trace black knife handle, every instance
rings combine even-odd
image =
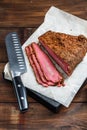
[[[14,86],[17,98],[19,106],[20,111],[24,111],[28,109],[28,103],[26,95],[26,89],[23,84],[21,80],[20,76],[16,76],[18,77],[14,77],[13,80],[12,78]]]

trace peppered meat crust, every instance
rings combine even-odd
[[[43,47],[48,47],[51,51],[63,61],[67,64],[69,71],[65,72],[69,75],[72,73],[77,64],[79,64],[85,55],[87,51],[87,39],[86,37],[82,35],[76,36],[71,35],[57,32],[49,31],[45,33],[38,38],[40,43],[43,45],[45,46]],[[62,69],[64,69],[63,66]],[[50,54],[51,56],[51,53]]]

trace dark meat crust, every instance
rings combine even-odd
[[[80,63],[83,58],[85,55],[87,51],[87,38],[82,35],[76,36],[74,36],[62,33],[49,31],[47,32],[46,33],[42,35],[38,38],[40,43],[42,43],[48,47],[59,57],[66,63],[68,64],[70,70],[68,71],[70,71],[69,74],[72,73],[72,72],[78,63]]]

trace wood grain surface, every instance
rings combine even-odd
[[[58,113],[55,114],[39,103],[28,95],[28,100],[30,103],[30,107],[28,111],[24,113],[20,113],[12,85],[11,83],[3,79],[2,73],[4,69],[4,67],[8,60],[5,45],[5,36],[10,32],[14,31],[18,32],[19,35],[21,40],[21,44],[23,44],[27,39],[38,27],[43,21],[46,13],[51,6],[54,6],[74,15],[75,15],[86,20],[87,20],[87,0],[47,0],[49,1],[42,0],[36,1],[38,0],[1,0],[0,3],[0,130],[87,130],[87,81],[85,84],[79,91],[73,100],[73,101],[68,109],[61,105],[61,109],[59,109]]]

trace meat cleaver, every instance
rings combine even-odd
[[[13,33],[10,33],[7,35],[5,40],[7,52],[9,62],[11,77],[12,75],[12,79],[16,94],[19,106],[20,111],[24,111],[28,109],[28,104],[26,92],[26,89],[23,84],[21,79],[21,75],[27,71],[24,57],[21,46],[19,38],[17,33],[15,32],[11,32]]]

